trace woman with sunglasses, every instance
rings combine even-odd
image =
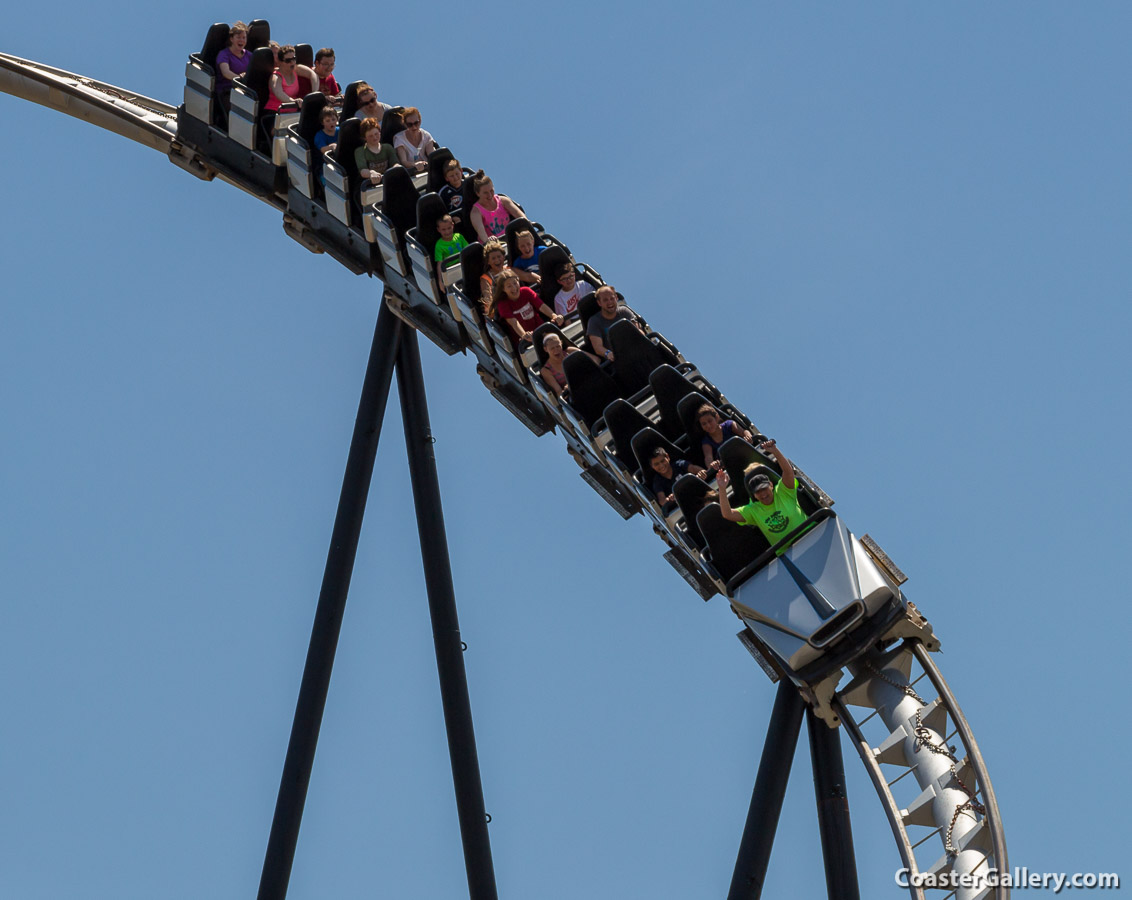
[[[283,45],[279,52],[279,65],[272,76],[269,89],[269,98],[263,109],[267,112],[277,111],[285,103],[293,101],[301,108],[303,95],[300,76],[308,79],[311,91],[317,91],[319,86],[318,77],[312,69],[304,65],[297,64],[296,48],[292,45]]]
[[[405,130],[396,134],[392,141],[400,164],[411,171],[422,172],[426,170],[428,154],[437,149],[438,145],[431,135],[421,127],[421,113],[417,107],[407,107],[401,115]]]

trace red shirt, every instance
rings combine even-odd
[[[504,319],[516,319],[527,332],[531,332],[546,321],[538,311],[542,303],[537,294],[531,289],[525,286],[520,288],[518,300],[511,300],[505,295],[497,304],[497,313]]]

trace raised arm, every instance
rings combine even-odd
[[[765,454],[773,455],[781,469],[781,481],[784,487],[791,490],[795,489],[796,485],[795,473],[791,464],[784,454],[778,449],[775,440],[769,439],[759,445],[759,450]]]
[[[725,469],[721,467],[718,471],[716,480],[720,506],[723,517],[728,520],[733,522],[740,523],[744,521],[742,515],[730,507],[727,489],[729,482],[729,477]]]

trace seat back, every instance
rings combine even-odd
[[[426,188],[427,192],[438,192],[446,183],[444,176],[444,167],[447,162],[455,157],[452,151],[445,147],[439,147],[428,155],[428,178]]]
[[[513,264],[515,259],[519,256],[517,245],[516,236],[520,231],[530,231],[536,235],[536,244],[538,241],[538,236],[533,226],[526,217],[518,217],[510,221],[506,226],[503,239],[506,245],[509,264]]]
[[[418,239],[428,252],[430,259],[434,253],[436,244],[439,239],[439,233],[437,229],[437,221],[447,213],[444,203],[436,193],[426,193],[417,199],[416,214],[416,222]]]
[[[653,429],[651,420],[625,399],[618,398],[607,405],[603,413],[612,441],[608,448],[629,472],[642,471],[647,481],[649,473],[647,458],[642,462],[634,455],[635,441],[638,435],[643,435]]]
[[[587,428],[592,430],[594,425],[603,415],[606,407],[621,396],[621,392],[614,380],[601,369],[587,353],[575,353],[567,356],[563,364],[570,393],[570,404]]]
[[[462,289],[465,296],[473,303],[480,304],[482,309],[481,285],[480,279],[484,272],[483,246],[478,242],[473,242],[461,252],[461,269],[463,274]]]
[[[296,55],[296,61],[298,65],[302,65],[313,68],[314,64],[314,51],[311,44],[305,43],[295,45]]]
[[[648,386],[650,374],[661,365],[672,360],[667,359],[658,346],[641,333],[633,323],[627,320],[615,321],[610,329],[608,347],[612,350],[615,361],[615,377],[627,395],[631,395]]]
[[[399,238],[403,240],[405,233],[416,224],[416,212],[418,193],[412,181],[412,177],[404,167],[397,165],[386,170],[382,177],[384,191],[381,203],[381,209],[391,222]]]
[[[705,541],[696,521],[699,512],[714,494],[713,482],[707,482],[696,476],[687,473],[677,479],[673,487],[673,494],[683,515],[685,528],[690,539],[697,547],[704,549]]]
[[[666,436],[674,440],[686,433],[678,412],[679,401],[688,395],[696,392],[696,388],[671,364],[662,364],[654,369],[649,376],[649,382],[655,396],[660,417],[661,429]],[[698,462],[693,454],[693,462]]]
[[[270,152],[269,143],[261,127],[264,115],[264,108],[269,96],[269,85],[275,67],[273,54],[270,48],[262,47],[253,51],[248,70],[234,82],[231,98],[231,107],[228,130],[231,137],[246,148]]]
[[[270,26],[268,21],[263,19],[257,19],[248,24],[246,50],[253,52],[263,47],[268,47],[270,42]]]
[[[314,136],[321,128],[320,116],[329,101],[321,92],[315,92],[307,96],[300,111],[298,123],[291,127],[288,142],[288,155],[287,164],[290,183],[306,197],[314,198],[322,194],[320,179],[323,167],[323,154],[314,146]]]
[[[651,476],[652,469],[650,462],[653,452],[659,447],[663,447],[668,453],[672,461],[687,459],[687,455],[674,444],[667,440],[650,422],[632,438],[631,447],[637,465],[646,477],[646,482]]]
[[[341,122],[354,117],[358,109],[358,87],[365,82],[360,81],[356,81],[347,85],[343,91],[343,96],[340,117]]]
[[[405,108],[401,106],[386,109],[381,120],[381,141],[392,146],[394,137],[405,129],[402,115]]]
[[[769,543],[758,528],[734,523],[724,518],[720,506],[716,503],[710,503],[697,513],[696,522],[711,556],[711,561],[723,580],[727,581],[769,548]]]
[[[211,124],[221,124],[225,113],[216,99],[215,88],[217,54],[226,47],[230,29],[227,23],[214,23],[208,30],[200,52],[190,54],[185,72],[184,103],[186,112],[201,121]]]
[[[543,341],[548,333],[558,334],[565,349],[576,346],[557,325],[551,322],[544,322],[536,328],[533,334],[533,341],[537,359],[537,363],[540,368],[547,362],[547,353],[543,345]]]
[[[553,308],[555,295],[559,292],[560,288],[556,279],[558,269],[564,264],[572,262],[566,250],[562,246],[552,245],[543,250],[538,259],[538,269],[541,281],[538,290],[540,298],[548,307]],[[511,251],[517,254],[517,249]],[[509,241],[509,250],[511,246]]]

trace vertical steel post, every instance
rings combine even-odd
[[[470,897],[474,900],[496,900],[497,894],[458,620],[426,397],[416,334],[407,328],[402,335],[397,360],[398,385],[433,634],[446,728]]]
[[[804,704],[796,688],[784,678],[779,684],[769,723],[763,751],[727,900],[760,900],[774,838],[800,730]]]
[[[816,800],[829,900],[860,900],[843,760],[840,742],[840,730],[828,727],[808,708],[806,715]]]
[[[258,892],[258,900],[282,900],[286,897],[300,826],[362,524],[373,468],[402,328],[400,320],[382,303],[379,311],[343,481],[315,617]]]

